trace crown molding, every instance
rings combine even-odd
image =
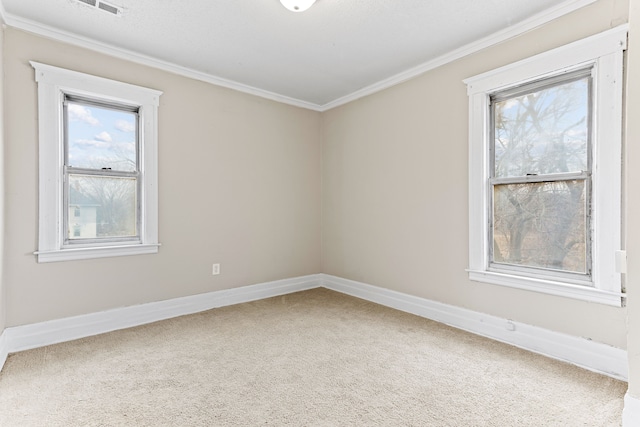
[[[114,57],[126,60],[211,84],[285,104],[316,111],[320,111],[320,105],[296,99],[212,75],[125,49],[120,48],[61,30],[30,20],[24,19],[13,15],[6,12],[0,0],[0,16],[6,25],[47,38],[99,52]]]
[[[321,111],[326,111],[405,82],[429,71],[480,51],[515,37],[593,3],[598,0],[568,0],[516,24],[452,51],[439,57],[378,82],[321,106]]]
[[[0,1],[0,19],[9,26],[48,38],[100,52],[114,57],[149,66],[183,76],[282,103],[319,112],[323,112],[389,88],[409,80],[436,68],[510,39],[591,4],[598,0],[567,0],[555,6],[514,25],[427,62],[378,82],[328,103],[321,105],[289,97],[202,72],[128,50],[116,47],[12,15],[7,13],[1,0]]]
[[[0,0],[0,22],[3,24],[7,23],[6,22],[6,11],[4,7],[3,0]]]

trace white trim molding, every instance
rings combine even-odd
[[[9,344],[7,338],[6,330],[3,330],[0,334],[0,371],[1,371],[5,363],[9,353]]]
[[[508,40],[591,4],[597,0],[568,0],[559,4],[527,19],[486,37],[468,44],[427,62],[378,82],[321,106],[321,112],[334,108],[405,82],[429,71]]]
[[[640,399],[632,396],[627,392],[624,398],[624,407],[622,417],[622,427],[635,427],[640,426]]]
[[[627,352],[601,343],[552,331],[390,290],[326,274],[316,274],[172,299],[27,325],[7,328],[0,337],[0,371],[8,354],[150,323],[221,307],[322,287],[426,318],[562,361],[621,380],[627,380]],[[631,408],[629,414],[640,414]]]
[[[52,27],[44,24],[12,15],[5,12],[2,17],[8,26],[33,33],[54,40],[88,49],[117,58],[169,72],[174,74],[252,95],[277,102],[315,111],[321,111],[321,106],[316,104],[296,99],[209,74],[125,49],[107,44]]]
[[[289,97],[192,69],[97,41],[7,13],[0,0],[0,17],[7,25],[45,37],[96,51],[112,56],[223,87],[282,103],[319,112],[323,112],[397,85],[441,66],[518,36],[533,29],[594,3],[597,0],[566,0],[540,13],[491,35],[463,46],[451,52],[392,76],[325,104],[321,105]]]
[[[311,275],[218,291],[115,309],[27,325],[7,328],[4,333],[7,342],[5,347],[8,353],[22,351],[137,326],[226,306],[263,299],[315,288],[319,286],[319,276]]]
[[[423,317],[479,335],[555,359],[570,363],[588,370],[626,381],[628,376],[627,357],[626,351],[608,345],[577,337],[481,313],[378,287],[363,283],[323,274],[321,279],[323,287]]]
[[[38,87],[39,169],[39,234],[38,251],[34,252],[39,263],[107,257],[158,253],[158,110],[161,91],[31,61]],[[65,244],[64,225],[64,213],[67,208],[63,195],[66,183],[64,170],[68,166],[65,161],[63,113],[63,104],[67,94],[110,103],[115,103],[136,108],[139,116],[139,140],[137,173],[140,227],[136,241],[127,242],[123,240],[71,247]]]

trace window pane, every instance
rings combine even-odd
[[[79,175],[69,175],[68,239],[87,239],[121,237],[133,237],[137,235],[137,198],[137,178],[100,177]],[[75,215],[76,211],[80,215]]]
[[[586,188],[586,181],[582,180],[552,182],[494,185],[493,243],[494,241],[493,262],[525,266],[545,268],[586,274],[588,269],[587,251]]]
[[[121,171],[137,171],[137,114],[127,111],[115,110],[69,101],[67,101],[66,109],[67,166],[95,169],[109,168]]]
[[[588,170],[589,96],[589,78],[584,78],[579,80],[535,91],[519,96],[500,101],[493,102],[494,114],[494,123],[495,177],[524,176],[528,174],[547,174]]]

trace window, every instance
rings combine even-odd
[[[33,62],[38,83],[40,188],[39,193],[39,248],[36,254],[39,262],[48,262],[114,256],[154,253],[158,251],[157,210],[157,110],[161,92]]]
[[[63,106],[65,154],[63,199],[66,204],[90,204],[96,207],[93,222],[97,224],[93,233],[74,240],[70,235],[70,218],[63,223],[69,232],[63,233],[68,237],[65,244],[70,245],[88,242],[133,241],[139,240],[139,179],[140,175],[138,125],[139,108],[114,104],[97,103],[93,100],[75,97],[65,94]],[[79,216],[80,211],[78,207],[74,216]]]
[[[510,90],[498,92],[490,96],[491,137],[489,143],[489,159],[491,163],[489,185],[490,244],[489,267],[562,278],[574,278],[589,280],[591,272],[590,245],[591,240],[590,221],[591,158],[590,141],[591,67],[585,69],[532,83]]]
[[[627,28],[621,27],[466,80],[470,100],[469,251],[469,277],[473,280],[537,291],[619,306],[623,297],[620,274],[615,270],[616,252],[620,250],[621,186],[622,68]]]

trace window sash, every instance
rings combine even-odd
[[[490,186],[489,195],[490,205],[488,234],[489,270],[498,272],[503,271],[513,274],[517,274],[539,278],[558,279],[571,283],[589,286],[593,286],[591,274],[592,272],[592,243],[591,220],[589,200],[591,183],[590,177],[585,173],[581,173],[578,177],[574,177],[571,181],[583,182],[585,190],[585,221],[584,225],[585,241],[585,258],[584,262],[585,268],[585,273],[540,266],[536,266],[514,263],[506,261],[496,261],[494,256],[495,234],[495,205],[494,196],[496,187],[512,184],[507,182],[493,183]],[[521,185],[562,182],[569,180],[566,176],[561,179],[554,180],[546,179],[530,182],[514,182]]]
[[[135,161],[135,172],[140,174],[141,154],[141,142],[142,137],[140,123],[140,107],[136,106],[107,101],[96,97],[94,98],[79,96],[67,93],[63,93],[62,99],[62,111],[63,115],[62,120],[63,139],[64,149],[64,168],[71,167],[69,164],[69,131],[68,126],[69,122],[68,115],[68,105],[71,103],[95,107],[119,112],[132,113],[135,118],[135,128],[134,132],[135,138],[135,150],[136,154]],[[90,168],[85,168],[75,167],[76,169],[93,170]],[[112,169],[102,168],[97,170],[106,171]]]
[[[593,78],[595,71],[595,65],[591,64],[589,66],[549,76],[523,84],[501,90],[488,95],[489,100],[488,115],[490,133],[489,138],[489,178],[492,180],[496,179],[496,150],[495,146],[496,136],[496,120],[495,105],[500,102],[560,86],[587,78],[588,84],[587,113],[587,144],[586,148],[587,154],[587,173],[591,174],[592,168],[593,126],[593,112],[594,98],[593,93],[594,89]],[[553,177],[561,174],[527,174],[526,177],[538,176],[542,177],[547,176]],[[511,179],[516,178],[515,176],[510,176],[503,179]],[[563,174],[573,173],[567,172]]]
[[[63,247],[94,246],[100,246],[106,243],[141,243],[141,228],[142,224],[141,217],[142,206],[140,197],[141,191],[141,180],[138,172],[127,173],[123,172],[99,173],[102,171],[92,170],[86,170],[75,168],[69,168],[65,167],[64,179],[63,204],[63,225],[62,229],[63,237]],[[70,234],[71,229],[70,224],[69,207],[74,205],[69,200],[71,176],[85,176],[99,178],[131,178],[136,180],[135,184],[136,192],[135,197],[136,201],[135,206],[135,234],[128,236],[118,236],[87,238],[76,238]]]

